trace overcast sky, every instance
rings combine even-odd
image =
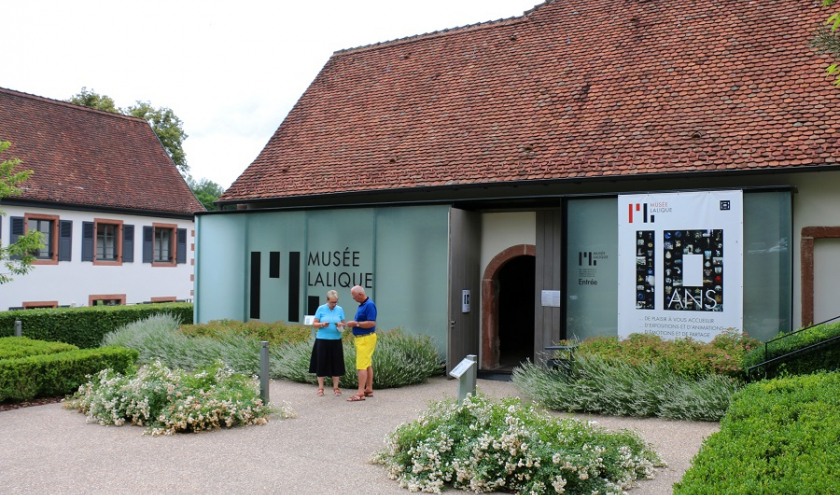
[[[0,39],[0,87],[65,101],[84,87],[114,99],[118,107],[126,107],[141,99],[157,107],[170,107],[181,120],[188,136],[183,145],[194,178],[208,178],[226,189],[254,159],[334,51],[450,28],[521,15],[542,2],[538,0],[426,0],[418,3],[395,0],[240,0],[233,2],[165,0],[48,0],[14,0],[2,3]]]

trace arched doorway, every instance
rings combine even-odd
[[[493,258],[486,268],[482,282],[482,343],[481,369],[508,371],[527,358],[533,359],[534,340],[535,284],[535,245],[517,245],[506,249]]]
[[[509,261],[500,268],[498,275],[499,323],[498,327],[499,341],[499,361],[498,370],[511,371],[522,362],[530,359],[533,363],[534,357],[534,305],[535,283],[535,256],[519,256]]]

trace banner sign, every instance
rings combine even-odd
[[[633,333],[647,333],[659,335],[664,339],[687,338],[708,342],[726,329],[743,330],[743,191],[723,191],[627,195],[619,195],[618,336],[622,339]]]

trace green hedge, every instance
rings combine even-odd
[[[75,345],[58,342],[49,342],[37,340],[33,340],[26,337],[2,337],[0,340],[0,360],[18,358],[36,355],[50,354],[70,351],[79,349]]]
[[[835,345],[834,347],[824,348],[811,353],[799,356],[788,362],[770,367],[766,371],[767,378],[771,378],[785,374],[802,375],[822,371],[835,371],[840,369],[840,346]],[[817,343],[832,337],[840,336],[840,321],[830,324],[818,325],[794,334],[789,337],[767,343],[767,353],[770,358],[777,357],[789,352]],[[744,369],[767,360],[764,345],[760,345],[747,354],[744,359]],[[786,334],[780,333],[776,338]]]
[[[734,396],[730,407],[721,423],[721,430],[707,439],[680,483],[674,486],[674,495],[728,494],[733,495],[774,495],[779,494],[818,495],[840,493],[840,373],[823,373],[764,381],[750,385]]]
[[[193,303],[159,303],[152,304],[125,306],[97,306],[77,308],[33,309],[0,312],[0,337],[13,336],[15,319],[22,321],[22,335],[33,339],[68,343],[81,348],[97,348],[106,334],[129,323],[147,318],[153,314],[171,313],[183,323],[193,323]]]
[[[116,347],[104,347],[95,349],[83,349],[59,353],[0,360],[0,402],[5,400],[20,401],[30,400],[40,396],[62,396],[75,392],[79,386],[87,381],[86,377],[107,368],[124,373],[134,366],[138,354],[135,350]]]

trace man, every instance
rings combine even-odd
[[[357,393],[346,401],[364,401],[366,397],[373,397],[373,377],[372,356],[376,345],[377,337],[375,332],[377,311],[374,303],[365,293],[364,289],[358,285],[351,288],[351,296],[359,305],[355,318],[347,323],[348,327],[352,328],[356,350],[356,363],[359,387]]]

